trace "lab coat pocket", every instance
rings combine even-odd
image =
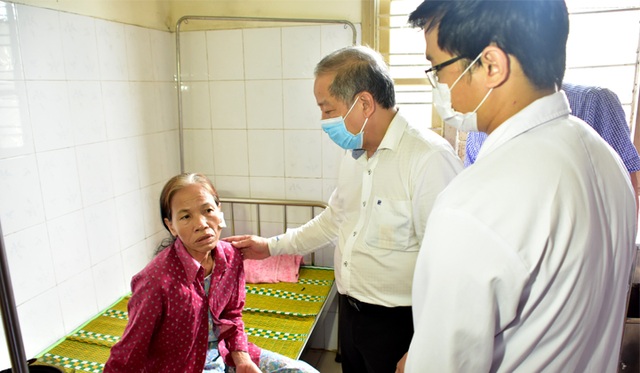
[[[377,249],[401,251],[417,251],[419,248],[415,235],[412,222],[412,216],[411,201],[407,200],[395,200],[382,198],[376,196],[373,201],[374,205],[371,210],[371,215],[366,234],[366,244]]]

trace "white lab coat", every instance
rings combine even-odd
[[[627,172],[617,154],[585,123],[572,116],[564,92],[559,92],[538,100],[508,120],[488,137],[475,164],[461,173],[438,198],[428,222],[414,275],[413,308],[415,331],[406,366],[406,372],[616,372],[634,244],[636,222],[634,197]]]

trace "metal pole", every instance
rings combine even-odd
[[[176,74],[175,79],[177,87],[178,111],[178,129],[179,141],[180,169],[180,173],[185,173],[184,158],[184,133],[182,98],[182,88],[180,52],[180,28],[181,22],[177,22],[176,27]]]
[[[1,224],[0,227],[0,305],[2,310],[3,324],[12,363],[12,372],[25,373],[29,372],[26,360],[26,356],[20,329],[11,281],[5,252],[5,248]]]

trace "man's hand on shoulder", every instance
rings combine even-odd
[[[240,250],[245,260],[246,259],[264,259],[270,256],[269,248],[267,239],[259,236],[251,235],[238,235],[222,238],[222,240],[231,243],[235,247]]]

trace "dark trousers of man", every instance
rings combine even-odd
[[[343,373],[394,373],[398,362],[408,350],[413,333],[413,327],[411,307],[399,307],[391,308],[359,302],[353,298],[339,294],[339,339]]]

